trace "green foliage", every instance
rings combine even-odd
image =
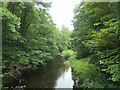
[[[70,39],[71,41],[70,35],[71,37],[71,33],[67,27],[63,26],[61,29],[61,41],[62,47],[62,51],[65,50],[66,50],[71,48]]]
[[[20,34],[17,30],[19,29],[20,21],[18,18],[19,17],[17,17],[10,12],[10,11],[5,8],[2,8],[2,21],[3,19],[2,24],[3,22],[2,27],[4,31],[3,32],[3,39],[6,40],[18,40],[16,39],[20,38]],[[7,32],[7,36],[6,34]]]
[[[108,83],[108,81],[106,79],[105,75],[101,72],[99,67],[92,64],[88,63],[88,60],[91,58],[86,58],[82,59],[80,61],[76,60],[73,60],[72,63],[72,67],[77,76],[80,78],[79,85],[80,87],[87,88],[113,88],[116,86],[113,87],[113,85]]]
[[[50,6],[50,3],[46,3],[41,1],[41,2],[36,3],[34,2],[3,2],[2,13],[2,20],[3,38],[3,47],[2,51],[3,55],[3,75],[4,73],[3,77],[7,75],[4,74],[8,73],[13,74],[11,73],[10,72],[10,66],[14,64],[18,64],[22,66],[22,69],[27,68],[31,68],[33,69],[38,67],[38,66],[47,64],[47,62],[50,62],[53,58],[54,54],[63,50],[62,48],[68,44],[65,44],[66,42],[68,43],[68,41],[66,39],[64,44],[62,40],[61,41],[63,34],[65,39],[66,38],[65,34],[66,34],[70,32],[65,33],[60,31],[59,30],[53,22],[51,17],[47,11]],[[38,8],[39,7],[36,8],[36,5],[42,6]]]
[[[88,79],[83,77],[85,76],[83,72],[88,75],[89,72],[89,74],[95,76],[92,74],[97,73],[94,69],[98,67],[99,69],[99,73],[101,73],[101,76],[105,77],[106,81],[108,84],[109,85],[105,86],[101,84],[100,86],[103,88],[111,86],[112,88],[119,87],[120,81],[120,71],[119,67],[120,59],[120,52],[119,54],[120,48],[119,50],[120,42],[120,7],[120,2],[82,2],[75,8],[74,12],[75,14],[73,22],[74,28],[74,30],[72,34],[72,39],[71,41],[72,45],[72,49],[76,52],[77,56],[77,59],[80,59],[80,61],[73,66],[77,69],[74,71],[78,72],[79,76],[83,78],[83,82],[87,80]],[[83,86],[84,87],[91,87],[95,85],[89,86],[86,81]],[[73,58],[71,59],[75,61],[76,63],[75,58]],[[87,71],[86,69],[89,69],[91,72]],[[77,68],[77,64],[78,64],[79,69]],[[91,66],[89,68],[89,64],[93,66]],[[82,67],[83,71],[82,73],[81,69]],[[93,69],[94,70],[93,73],[91,69]],[[89,78],[92,82],[92,77],[91,79]],[[87,62],[86,59],[89,59]],[[98,78],[96,77],[95,77],[96,79]],[[99,79],[102,80],[104,79]],[[99,89],[99,84],[98,87]],[[85,67],[84,65],[85,63]],[[112,87],[111,85],[112,83]]]
[[[56,31],[56,27],[53,23],[50,16],[49,15],[46,11],[41,9],[36,9],[34,6],[36,5],[32,2],[27,3],[25,2],[16,2],[18,3],[9,2],[7,3],[3,3],[3,7],[4,6],[2,9],[3,11],[2,15],[3,27],[3,62],[6,62],[3,64],[7,64],[10,65],[11,63],[18,62],[21,64],[24,64],[29,66],[29,64],[33,64],[31,65],[36,66],[40,64],[43,64],[52,59],[52,54],[53,54],[59,51],[58,46],[57,47],[58,42],[57,43],[54,41],[59,41],[56,39],[55,34],[59,33],[59,29],[58,32],[54,32],[55,29]],[[47,3],[44,4],[43,2],[39,3],[36,4],[42,4],[42,6],[46,8]],[[15,8],[11,8],[14,6],[15,6]]]
[[[119,67],[120,59],[119,61],[120,55],[119,51],[120,49],[118,48],[116,49],[110,50],[104,51],[106,52],[101,53],[100,58],[100,62],[99,60],[101,67],[102,65],[102,71],[106,72],[106,73],[110,74],[109,79],[115,82],[119,81],[120,79],[119,75],[120,77],[120,71],[119,73],[120,69]]]
[[[14,87],[9,87],[11,88],[7,87],[3,87],[2,90],[14,89],[21,90],[25,90],[23,89],[27,86],[16,86]]]
[[[27,67],[28,68],[36,68],[40,65],[44,65],[53,59],[53,55],[58,52],[62,52],[62,55],[67,59],[72,61],[72,67],[75,72],[79,77],[82,82],[80,86],[88,88],[114,88],[119,87],[120,81],[120,71],[119,67],[120,59],[120,47],[119,49],[120,43],[120,9],[120,2],[110,2],[112,3],[106,2],[81,2],[74,10],[75,15],[73,20],[74,30],[72,33],[69,30],[69,29],[63,26],[61,31],[56,27],[52,20],[51,16],[47,12],[49,6],[50,8],[50,3],[38,2],[40,3],[28,2],[3,2],[2,12],[1,17],[2,15],[3,43],[3,47],[2,51],[3,57],[3,66],[2,64],[3,71],[3,75],[0,77],[4,77],[11,74],[10,66],[13,64],[17,64],[22,65],[23,68]],[[36,8],[35,6],[38,5],[42,7]],[[73,51],[67,50],[72,48]],[[77,61],[78,58],[81,61]],[[18,88],[20,87],[15,87]]]
[[[70,50],[66,50],[62,52],[62,56],[67,60],[69,60],[70,57],[75,55],[75,52],[74,52]]]

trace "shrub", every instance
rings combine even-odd
[[[62,52],[62,56],[66,59],[68,60],[69,58],[75,56],[75,52],[71,50],[66,50]]]
[[[90,64],[86,61],[90,59],[88,58],[84,58],[86,59],[79,60],[81,61],[75,60],[72,61],[72,66],[73,70],[75,73],[79,78],[79,84],[82,84],[78,86],[81,86],[79,87],[88,88],[103,88],[107,87],[108,84],[106,78],[102,72],[101,73],[100,68],[92,64]]]

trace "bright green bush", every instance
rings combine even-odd
[[[110,68],[109,66],[107,69],[104,67],[106,69],[100,69],[103,67],[99,67],[99,65],[97,62],[96,65],[93,61],[92,63],[93,59],[96,60],[101,57],[99,56],[98,55],[97,59],[95,55],[92,55],[89,57],[78,60],[76,59],[76,55],[77,54],[73,55],[68,59],[71,60],[71,67],[72,67],[74,72],[77,76],[79,78],[78,83],[80,87],[85,88],[118,88],[120,87],[114,84],[115,83],[110,83],[111,78],[109,77],[111,77],[110,74],[108,79],[108,75],[103,72],[105,72],[110,73],[112,76],[112,80],[117,81],[119,78],[119,73],[118,66],[117,66],[113,65],[112,64]],[[104,62],[104,58],[103,60],[100,60],[100,64],[104,65],[103,66],[107,64],[111,61],[112,62],[111,60],[108,62],[109,61],[105,62],[106,60]],[[111,69],[112,66],[113,69],[113,66],[114,66],[114,70]],[[104,57],[106,55],[105,53]],[[117,56],[116,58],[118,58]],[[117,63],[116,65],[118,65]],[[115,77],[117,78],[114,78]]]
[[[108,75],[109,73],[109,77],[108,78],[114,82],[120,82],[120,71],[119,73],[120,70],[119,65],[120,67],[119,61],[120,63],[120,53],[119,52],[120,48],[115,48],[117,49],[107,50],[105,51],[100,53],[100,57],[99,62],[102,67],[102,71],[107,73]]]
[[[62,52],[62,56],[66,59],[68,60],[70,57],[75,56],[75,52],[71,50],[66,50]]]
[[[110,88],[114,86],[111,85],[111,87],[109,87],[109,85],[104,74],[100,71],[100,68],[92,64],[89,64],[88,61],[90,58],[85,58],[79,61],[74,59],[72,62],[72,66],[73,70],[75,73],[79,78],[79,83],[80,85],[78,86],[85,88],[106,88],[106,87]]]

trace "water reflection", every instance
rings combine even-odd
[[[73,88],[74,81],[73,83],[72,77],[71,68],[68,68],[68,70],[67,68],[63,74],[61,74],[61,76],[57,79],[55,88]]]
[[[67,66],[64,63],[63,65],[64,60],[60,57],[56,57],[55,60],[54,60],[45,67],[41,67],[38,69],[37,70],[28,72],[24,77],[24,78],[27,82],[22,83],[24,84],[28,87],[26,88],[72,88],[74,83],[73,82],[72,77],[71,68]]]

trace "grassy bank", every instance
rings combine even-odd
[[[88,57],[80,59],[81,60],[76,59],[76,53],[72,51],[71,52],[70,54],[70,50],[66,50],[68,51],[65,51],[62,53],[63,57],[67,58],[65,57],[69,56],[68,59],[69,60],[71,61],[71,66],[73,70],[73,72],[78,80],[77,79],[78,83],[77,83],[78,85],[76,86],[83,88],[119,88],[119,84],[118,86],[117,83],[112,81],[111,79],[110,81],[109,75],[110,74],[108,74],[102,70],[98,63],[99,62],[92,62],[94,58],[94,61],[96,56],[94,55],[92,55]]]
[[[120,88],[114,84],[116,83],[114,83],[110,80],[108,79],[108,75],[104,72],[101,71],[101,68],[93,64],[92,64],[89,62],[91,58],[89,57],[87,58],[86,58],[79,60],[73,59],[75,60],[71,60],[72,66],[73,71],[79,79],[78,83],[79,85],[77,86],[84,88]]]

